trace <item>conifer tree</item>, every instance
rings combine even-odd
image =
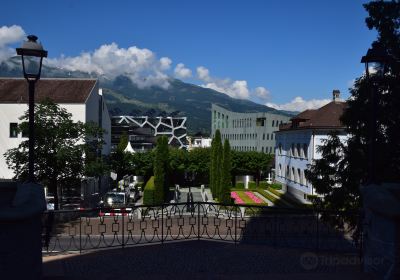
[[[221,179],[219,195],[219,201],[222,203],[228,204],[231,202],[230,195],[230,189],[232,185],[232,177],[231,172],[232,168],[231,155],[231,150],[230,145],[228,139],[225,139],[224,145],[223,147],[222,162]]]

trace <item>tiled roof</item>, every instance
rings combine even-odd
[[[340,118],[342,115],[347,105],[345,102],[339,101],[333,101],[318,109],[314,110],[307,110],[299,114],[291,119],[291,123],[280,125],[279,130],[307,129],[308,128],[312,129],[315,128],[344,128],[343,124],[340,122]]]
[[[96,84],[97,80],[93,79],[42,79],[37,81],[35,91],[35,103],[49,97],[51,99],[56,103],[85,103]],[[28,103],[28,84],[25,79],[15,78],[0,78],[0,103]]]

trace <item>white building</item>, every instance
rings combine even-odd
[[[211,145],[212,139],[208,137],[196,136],[189,136],[187,137],[188,141],[188,150],[191,150],[195,148],[207,148],[211,147]]]
[[[275,180],[283,185],[283,189],[302,202],[307,202],[307,195],[316,195],[313,186],[305,179],[305,172],[307,165],[312,163],[316,159],[321,159],[321,154],[317,151],[317,147],[323,144],[323,140],[328,138],[328,134],[333,131],[337,131],[342,142],[346,141],[347,135],[345,128],[339,120],[347,104],[339,99],[340,93],[338,90],[333,90],[333,101],[322,107],[316,110],[307,110],[292,118],[290,123],[281,125],[276,133],[275,172]]]
[[[211,112],[212,116],[212,137],[214,137],[216,130],[219,129],[221,133],[222,141],[228,139],[233,150],[240,151],[257,151],[272,154],[274,153],[275,141],[274,132],[277,131],[280,124],[287,123],[290,119],[290,117],[284,114],[263,112],[249,113],[245,113],[233,112],[215,104],[212,104]]]
[[[93,79],[41,79],[36,83],[35,98],[35,102],[39,102],[48,97],[72,114],[72,120],[75,122],[80,121],[85,123],[91,121],[97,124],[107,132],[104,136],[105,144],[102,150],[102,154],[109,154],[111,141],[111,123],[107,107],[103,98],[101,89],[99,89],[97,80]],[[28,139],[20,133],[16,133],[16,127],[22,121],[18,119],[28,110],[28,84],[25,79],[11,78],[0,78],[0,179],[11,179],[14,175],[13,171],[8,168],[3,154],[9,149],[17,147],[23,141]]]

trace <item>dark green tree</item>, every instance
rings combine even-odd
[[[110,169],[117,174],[117,182],[123,178],[123,176],[127,175],[132,168],[132,154],[124,151],[128,143],[128,136],[125,131],[121,137],[118,145],[116,149],[110,156]]]
[[[273,156],[269,154],[264,153],[255,151],[245,151],[247,152],[239,151],[232,151],[232,173],[234,176],[241,175],[253,175],[258,185],[259,182],[263,173],[265,174],[270,168],[272,165],[273,160]]]
[[[168,171],[168,164],[169,156],[168,145],[168,141],[167,137],[163,136],[157,139],[157,145],[155,150],[154,163],[154,174],[155,196],[155,203],[163,203],[168,193],[168,187],[169,187],[167,179]]]
[[[327,147],[320,148],[324,155],[322,159],[314,161],[306,175],[307,179],[315,186],[317,192],[326,195],[322,201],[322,207],[337,210],[353,210],[359,208],[361,204],[359,189],[362,184],[368,183],[370,176],[368,169],[369,156],[370,129],[372,125],[375,131],[375,169],[377,182],[400,182],[400,141],[398,141],[400,134],[400,115],[398,111],[400,107],[400,76],[399,72],[400,50],[400,5],[399,1],[373,1],[364,5],[369,15],[366,19],[366,23],[369,29],[375,29],[378,33],[377,40],[371,43],[375,46],[380,46],[390,56],[384,65],[377,65],[374,71],[370,71],[370,78],[368,82],[366,75],[357,78],[351,91],[351,97],[347,102],[347,107],[341,119],[348,132],[349,137],[345,146],[338,141],[336,137],[332,136],[323,144]],[[371,111],[376,114],[376,123],[371,123]],[[340,150],[342,159],[338,159],[333,153]],[[374,107],[370,93],[374,93],[376,104]]]
[[[231,159],[231,150],[230,146],[229,141],[228,139],[225,139],[223,149],[222,166],[221,175],[221,179],[219,195],[219,201],[222,203],[229,204],[231,203],[230,190],[232,186],[232,176],[231,172],[232,168]]]
[[[73,122],[72,115],[51,100],[47,99],[40,103],[35,105],[35,173],[36,179],[44,185],[48,187],[49,191],[54,194],[55,202],[55,209],[59,209],[59,192],[60,186],[64,185],[79,184],[79,180],[84,174],[86,165],[90,164],[93,155],[88,153],[85,161],[84,152],[91,151],[90,145],[100,148],[103,143],[102,138],[102,130],[93,124],[85,124],[81,122]],[[6,161],[9,167],[15,171],[15,179],[20,180],[26,180],[28,176],[28,155],[29,149],[28,140],[21,143],[18,147],[8,150],[5,154]],[[28,111],[19,119],[23,121],[19,126],[19,130],[24,133],[28,131]]]
[[[218,195],[220,191],[221,181],[221,173],[222,169],[221,165],[222,161],[222,150],[221,135],[219,130],[216,130],[215,136],[214,137],[212,141],[211,153],[210,176],[210,188],[214,198],[218,198]]]

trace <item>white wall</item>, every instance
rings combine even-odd
[[[86,109],[86,117],[85,115],[86,122],[93,122],[100,126],[99,110],[102,110],[101,115],[102,113],[102,128],[107,132],[104,136],[105,144],[103,147],[102,154],[107,155],[110,153],[111,145],[111,122],[107,107],[103,98],[99,93],[98,85],[96,82],[96,85],[89,96],[85,103]]]
[[[321,158],[321,154],[317,150],[318,146],[324,145],[324,140],[328,139],[328,135],[329,131],[325,130],[313,130],[309,129],[307,130],[297,130],[281,131],[276,134],[276,149],[275,165],[276,175],[275,180],[286,186],[287,190],[299,199],[304,201],[304,194],[311,195],[316,195],[315,191],[313,187],[305,178],[304,172],[313,161]],[[303,144],[307,144],[308,149],[307,152],[307,157],[303,156],[298,156],[296,157],[290,154],[293,143],[297,149],[297,143],[299,143],[301,148],[303,148]],[[291,178],[292,166],[295,170],[296,173],[299,168],[303,180],[302,184],[297,180]],[[339,138],[344,144],[348,137],[343,131]],[[282,152],[279,154],[279,144],[282,144]],[[289,167],[289,175],[288,177],[285,168]],[[281,165],[281,170],[278,169]]]

